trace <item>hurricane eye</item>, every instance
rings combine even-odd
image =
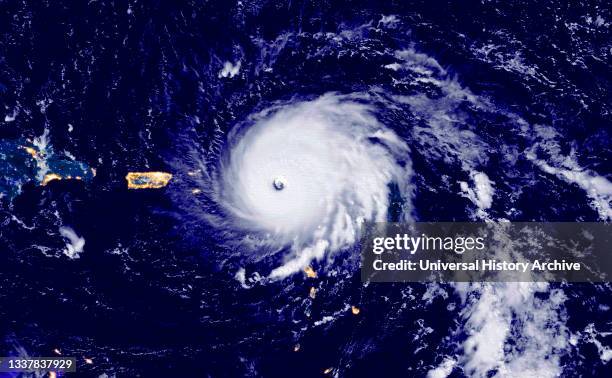
[[[286,186],[286,179],[283,177],[279,176],[273,179],[273,187],[278,191],[279,191],[283,190]]]

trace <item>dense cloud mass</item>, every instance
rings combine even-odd
[[[314,259],[321,259],[326,251],[335,251],[352,245],[358,240],[360,227],[366,221],[387,221],[391,183],[396,185],[406,202],[404,211],[408,214],[410,207],[410,181],[411,169],[409,162],[397,163],[408,156],[408,146],[394,132],[376,119],[370,106],[354,102],[358,97],[328,94],[312,101],[286,104],[255,115],[242,130],[237,130],[231,135],[232,141],[221,163],[221,172],[211,194],[227,214],[224,227],[250,233],[258,240],[252,254],[264,245],[279,248],[290,246],[291,252],[284,265],[274,269],[269,276],[273,278],[285,277],[304,268]],[[275,186],[275,180],[280,180],[283,187]]]

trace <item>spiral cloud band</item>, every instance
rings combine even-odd
[[[405,161],[409,147],[394,133],[374,118],[371,106],[357,102],[355,97],[328,94],[312,101],[296,103],[267,110],[254,116],[251,124],[244,132],[236,131],[230,135],[231,148],[222,161],[216,189],[216,201],[227,215],[226,220],[233,229],[244,231],[251,239],[254,235],[261,243],[273,248],[291,250],[283,265],[274,269],[269,276],[273,279],[281,278],[297,272],[314,259],[321,259],[327,251],[332,252],[352,245],[359,236],[359,227],[365,221],[386,221],[390,199],[390,184],[394,183],[404,201],[410,198],[410,164]],[[404,217],[410,212],[404,207]]]

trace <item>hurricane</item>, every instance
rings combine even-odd
[[[609,1],[439,2],[279,0],[158,2],[136,1],[26,1],[1,3],[0,74],[0,315],[0,356],[75,356],[78,376],[335,377],[511,377],[608,376],[612,359],[612,286],[608,283],[534,282],[377,282],[362,274],[367,226],[374,222],[427,223],[612,222],[611,17]],[[535,241],[524,256],[508,233],[501,248],[487,250],[487,258],[506,261],[549,257]],[[586,254],[576,249],[571,257],[577,261]]]
[[[284,263],[271,271],[270,278],[281,278],[301,270],[314,259],[320,259],[327,253],[351,246],[357,241],[363,223],[369,221],[379,222],[387,220],[391,190],[404,199],[400,217],[406,220],[410,215],[410,187],[411,165],[406,159],[409,149],[406,143],[375,117],[373,106],[365,102],[367,95],[342,95],[331,93],[309,101],[301,101],[275,106],[252,115],[246,123],[238,126],[229,135],[227,148],[219,163],[219,172],[211,186],[211,197],[225,214],[220,226],[248,235],[248,245],[265,246],[277,250],[289,248]]]

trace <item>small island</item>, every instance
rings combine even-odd
[[[125,177],[127,181],[129,189],[156,189],[164,187],[169,183],[173,176],[172,174],[165,172],[157,172],[129,172]]]

